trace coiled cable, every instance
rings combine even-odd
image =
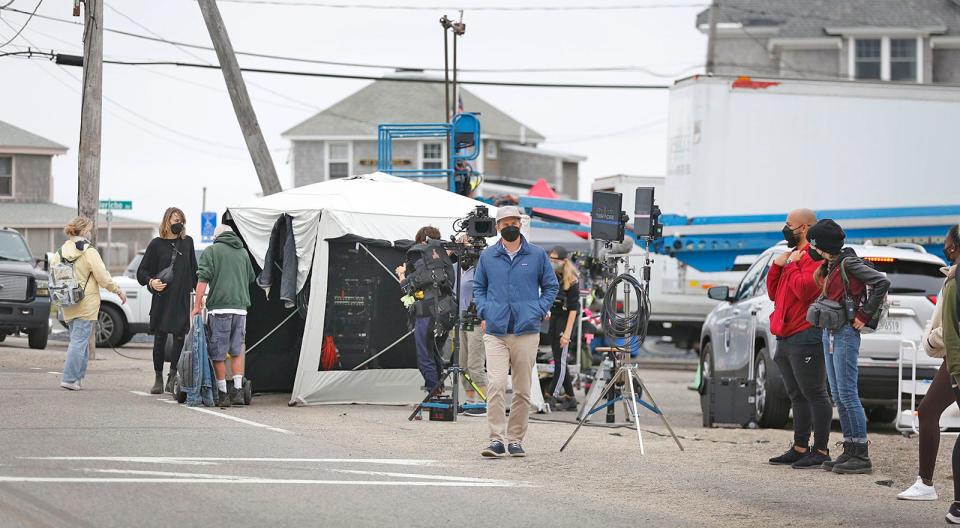
[[[621,274],[614,278],[608,287],[603,300],[601,319],[601,323],[605,336],[617,338],[628,338],[636,336],[639,340],[639,344],[643,344],[646,338],[651,309],[648,291],[640,281],[630,274]],[[617,287],[624,283],[629,285],[637,302],[635,310],[629,313],[620,314],[617,310]]]

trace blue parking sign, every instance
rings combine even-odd
[[[217,217],[215,212],[201,212],[201,239],[202,243],[212,243],[214,239],[214,233],[217,226]]]

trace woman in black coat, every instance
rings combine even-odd
[[[160,236],[152,240],[148,246],[137,272],[139,284],[147,286],[152,295],[150,318],[150,331],[154,336],[153,358],[155,374],[155,381],[150,394],[172,393],[176,370],[185,337],[190,328],[191,295],[197,284],[197,264],[193,240],[186,234],[184,213],[179,208],[171,207],[166,210],[159,230]],[[162,374],[168,333],[173,335],[173,354],[165,389],[163,385]]]

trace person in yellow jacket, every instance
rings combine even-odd
[[[70,338],[60,386],[69,390],[79,390],[86,373],[88,358],[88,345],[94,322],[97,320],[100,306],[100,287],[118,295],[123,303],[127,302],[125,294],[112,279],[95,247],[88,241],[92,228],[92,221],[83,217],[76,217],[64,227],[64,232],[68,239],[54,256],[51,262],[52,266],[58,265],[62,259],[73,263],[75,280],[84,287],[84,297],[80,302],[74,305],[62,308],[64,321],[69,325]]]

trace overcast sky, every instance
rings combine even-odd
[[[133,217],[157,222],[167,205],[183,207],[196,233],[203,185],[208,187],[208,211],[251,199],[260,189],[219,70],[105,65],[101,198],[134,200]],[[441,2],[365,0],[364,4],[417,6],[464,5],[467,33],[461,42],[460,65],[465,68],[640,66],[662,74],[683,76],[702,70],[706,40],[695,28],[696,5],[690,0],[620,0],[617,4],[673,6],[625,10],[519,11],[470,11],[469,6],[575,6],[616,4],[589,0],[534,0]],[[581,165],[581,194],[594,177],[618,173],[649,175],[665,174],[667,91],[487,87],[475,86],[469,89],[548,138],[542,147],[582,154],[590,159]],[[395,10],[219,3],[235,50],[348,62],[431,67],[443,66],[440,15],[456,16],[452,9]],[[47,61],[0,57],[0,119],[68,146],[70,152],[54,160],[55,202],[76,206],[81,68],[59,66]],[[287,144],[280,133],[364,86],[365,81],[245,74],[258,118],[285,189],[292,181]],[[107,0],[104,26],[202,45],[211,45],[199,8],[193,0]],[[105,57],[217,63],[214,53],[105,33]],[[44,49],[82,54],[82,27],[34,17],[14,43],[1,51],[19,50],[29,42]],[[491,80],[603,83],[670,83],[674,79],[634,72],[461,74],[463,78]],[[386,70],[348,68],[240,58],[240,65],[381,76]],[[26,15],[1,11],[0,44],[25,23]],[[71,20],[72,2],[45,0],[37,13]],[[36,0],[15,0],[11,7],[32,12]]]

